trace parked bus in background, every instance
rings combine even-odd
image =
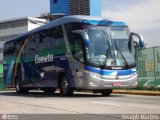
[[[135,35],[138,38],[140,47],[144,48],[144,43],[141,36],[135,33],[131,33],[126,23],[109,19],[99,17],[83,16],[68,16],[58,19],[36,29],[26,33],[14,39],[7,41],[4,46],[4,83],[5,87],[15,87],[17,93],[25,93],[33,89],[40,89],[47,93],[55,92],[56,89],[59,88],[62,95],[69,95],[73,94],[74,90],[91,90],[94,92],[99,92],[106,96],[112,94],[112,89],[117,88],[132,88],[136,87],[137,83],[136,63],[135,58],[135,42],[133,39]]]

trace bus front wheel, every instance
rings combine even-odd
[[[102,96],[110,96],[111,92],[112,94],[112,89],[108,89],[106,90],[102,90],[101,92]]]
[[[69,88],[69,83],[66,77],[67,76],[63,76],[61,77],[60,88],[60,94],[64,96],[73,95],[73,89]]]

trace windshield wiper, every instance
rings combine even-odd
[[[110,47],[108,47],[110,48],[106,50],[106,55],[105,53],[106,56],[105,63],[107,63],[109,57],[109,55],[112,61],[111,65],[114,65],[112,64],[116,62],[116,59],[114,59],[112,51]]]
[[[122,53],[118,48],[116,48],[117,52],[119,52],[125,63],[126,68],[129,68],[129,65],[126,59]]]
[[[126,68],[129,68],[129,65],[126,59],[120,50],[117,46],[117,43],[115,41],[115,45],[117,52],[119,52],[125,63]],[[118,55],[118,54],[117,53],[117,55]]]
[[[110,53],[110,57],[112,60],[111,66],[112,65],[115,63],[116,63],[116,59],[112,52],[113,52],[110,45],[109,41],[110,37],[109,35],[105,33],[105,31],[101,28],[102,33],[108,38],[107,43],[108,43],[108,47],[110,47],[106,50],[105,57],[106,55],[105,61],[103,65],[107,65],[106,64],[108,61],[109,55]]]

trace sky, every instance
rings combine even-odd
[[[126,22],[130,28],[132,32],[135,32],[140,34],[143,35],[147,47],[160,46],[160,6],[160,0],[102,0],[102,16],[107,17]],[[2,20],[15,18],[28,16],[33,17],[39,16],[41,14],[40,13],[49,11],[50,7],[49,6],[49,0],[0,0],[0,21]]]
[[[103,4],[102,5],[102,16],[113,18],[119,20],[125,21],[127,23],[133,33],[134,32],[138,33],[142,35],[143,35],[147,47],[160,46],[160,0],[102,0]]]

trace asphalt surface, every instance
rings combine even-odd
[[[86,93],[76,93],[72,96],[66,97],[61,96],[57,93],[51,95],[47,95],[42,92],[38,91],[33,91],[28,94],[19,95],[17,94],[13,91],[2,91],[4,92],[0,92],[0,114],[52,114],[56,117],[57,114],[62,116],[61,117],[67,118],[62,114],[66,114],[71,115],[69,119],[74,118],[79,118],[78,115],[87,115],[82,117],[86,118],[85,119],[93,117],[93,120],[106,118],[109,120],[114,120],[121,119],[121,114],[160,114],[160,96],[154,96],[132,95],[128,95],[112,94],[111,96],[107,97],[102,97],[102,96],[98,94]],[[39,118],[35,118],[35,119],[39,119],[44,117],[46,115],[44,115]],[[32,120],[33,119],[38,116],[33,116]],[[118,116],[117,116],[112,114],[119,114]]]

